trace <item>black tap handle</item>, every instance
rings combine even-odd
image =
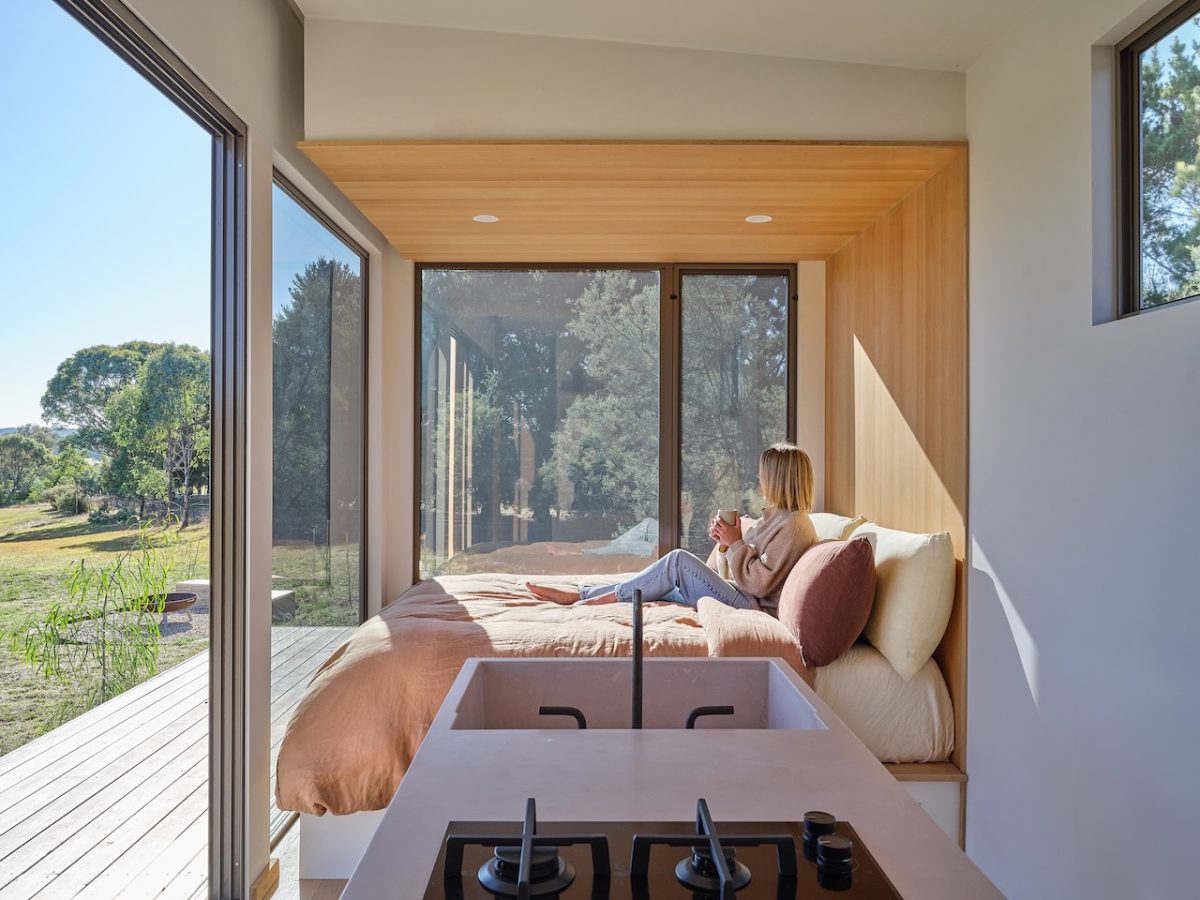
[[[540,706],[538,711],[540,716],[569,716],[575,719],[579,729],[587,729],[587,723],[584,713],[576,707],[566,706]]]
[[[696,721],[703,716],[709,716],[722,715],[731,716],[735,714],[735,708],[730,705],[722,705],[720,706],[703,706],[693,709],[688,715],[685,726],[686,729],[694,729]]]

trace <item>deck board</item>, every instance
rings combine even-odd
[[[203,896],[207,873],[208,735],[208,655],[203,652],[0,758],[0,895],[5,898],[118,897]],[[271,785],[281,736],[314,670],[354,631],[344,627],[279,627],[272,632]],[[272,807],[273,821],[286,816]]]

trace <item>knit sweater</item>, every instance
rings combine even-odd
[[[761,609],[775,615],[783,586],[793,567],[807,549],[818,540],[810,516],[801,510],[789,511],[767,506],[763,511],[762,518],[747,530],[742,539],[729,546],[726,555],[730,565],[730,576],[739,590],[755,599]]]

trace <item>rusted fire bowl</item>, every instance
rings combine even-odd
[[[163,613],[175,612],[188,609],[196,603],[198,595],[194,593],[184,592],[173,592],[165,594],[165,602],[162,607]],[[152,608],[157,609],[163,595],[151,598]]]
[[[190,608],[197,602],[198,594],[190,592],[171,592],[164,595],[158,595],[147,598],[146,605],[149,610],[161,611],[160,628],[168,623],[168,613],[186,611],[187,621],[191,622]]]

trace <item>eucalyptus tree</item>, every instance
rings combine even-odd
[[[59,364],[40,401],[45,421],[76,428],[71,440],[81,447],[98,453],[111,454],[115,449],[113,426],[108,414],[108,403],[119,393],[134,382],[143,364],[162,345],[144,341],[131,341],[117,346],[97,345],[81,349]]]
[[[207,465],[210,457],[210,361],[208,353],[187,345],[165,344],[156,349],[143,363],[134,380],[109,402],[105,413],[112,418],[116,446],[125,453],[130,472],[141,493],[149,486],[165,484],[168,507],[174,511],[176,493],[181,496],[180,527],[190,525],[190,498],[198,476]],[[158,462],[162,478],[152,477],[150,459]]]
[[[50,460],[50,452],[42,443],[26,434],[13,433],[0,436],[0,505],[21,502],[26,499],[37,478],[42,474]]]

